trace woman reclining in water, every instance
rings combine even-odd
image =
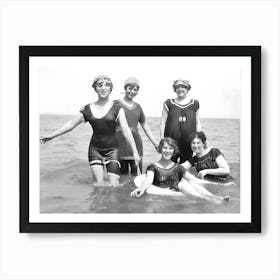
[[[171,158],[178,153],[178,147],[175,140],[167,137],[160,141],[158,150],[161,155],[161,157],[159,161],[147,167],[147,174],[136,177],[134,182],[137,187],[131,194],[132,197],[141,197],[146,190],[148,193],[164,195],[192,195],[200,198],[213,200],[228,201],[229,197],[216,196],[204,188],[201,184],[205,184],[210,183],[205,180],[198,179],[189,173],[183,166],[173,162]]]
[[[199,178],[204,179],[219,181],[226,181],[231,178],[230,173],[230,169],[226,160],[223,154],[219,149],[207,147],[206,139],[207,140],[205,133],[201,131],[200,132],[196,132],[192,138],[191,143],[191,148],[194,155],[193,157],[186,161],[182,164],[185,168],[187,170],[191,169],[191,167],[195,167]]]

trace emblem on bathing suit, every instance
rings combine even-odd
[[[186,120],[187,120],[185,116],[183,117],[179,117],[179,122],[186,122]]]

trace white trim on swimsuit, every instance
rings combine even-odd
[[[91,160],[93,161],[89,162],[89,165],[94,165],[94,163],[100,163],[100,165],[106,164],[104,165],[106,165],[110,163],[111,162],[116,162],[119,166],[120,169],[121,167],[121,165],[119,161],[117,160],[112,159],[112,160],[105,161],[103,162],[100,160]]]
[[[188,103],[184,105],[179,104],[176,102],[172,100],[174,99],[170,99],[172,104],[176,105],[181,108],[185,108],[193,104],[194,104],[194,99],[190,99],[192,100]]]

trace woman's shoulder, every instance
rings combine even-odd
[[[210,155],[210,152],[213,156],[214,157],[216,158],[217,157],[220,155],[224,155],[223,154],[218,148],[211,148],[209,152]]]
[[[113,100],[112,103],[112,107],[117,110],[119,111],[122,107],[123,108],[121,101],[122,100]]]
[[[135,108],[136,107],[140,109],[142,109],[142,107],[140,103],[134,101]]]
[[[215,152],[215,148],[207,148],[207,149],[204,155],[199,157],[200,156],[198,156],[195,154],[188,160],[192,165],[196,163],[204,160],[210,156],[211,158],[212,156]]]
[[[88,112],[88,111],[90,107],[93,103],[88,103],[90,104],[87,104],[81,107],[79,111],[82,113],[84,113]]]
[[[89,103],[84,105],[80,108],[83,109],[84,109],[92,104],[93,103]]]
[[[169,111],[172,104],[172,99],[170,98],[168,99],[166,99],[163,103],[164,106],[167,111]]]
[[[164,104],[168,104],[168,105],[172,103],[172,99],[174,102],[174,99],[170,98],[166,99],[164,102]]]
[[[112,101],[113,105],[122,105],[122,100],[121,99],[117,99]]]
[[[199,101],[197,99],[193,99],[193,102],[195,110],[196,112],[198,110],[200,106],[199,105]]]
[[[91,114],[90,105],[93,103],[88,103],[90,104],[87,104],[81,107],[79,111],[82,115],[84,123],[85,122],[86,122],[91,118]]]
[[[152,171],[153,172],[157,169],[155,164],[153,163],[147,166],[147,171]]]

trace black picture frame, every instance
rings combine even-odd
[[[225,233],[257,233],[261,232],[261,46],[19,46],[19,108],[20,158],[20,232],[25,233],[132,233]],[[157,223],[55,223],[38,223],[30,222],[29,217],[29,154],[30,150],[29,143],[29,59],[33,56],[156,56],[246,56],[251,58],[251,175],[251,198],[251,222],[247,223]]]

